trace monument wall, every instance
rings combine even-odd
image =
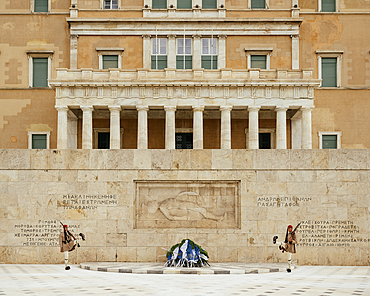
[[[287,225],[302,222],[298,230],[298,253],[293,256],[293,262],[300,264],[341,265],[370,265],[370,192],[370,152],[366,150],[0,150],[0,263],[63,263],[63,258],[58,245],[58,236],[62,229],[60,222],[68,225],[74,234],[85,233],[87,238],[69,257],[73,263],[88,261],[119,261],[144,262],[165,261],[166,249],[186,238],[191,239],[208,251],[211,262],[286,262],[286,254],[282,254],[272,242],[272,236],[277,235],[284,240]]]

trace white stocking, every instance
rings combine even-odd
[[[65,257],[64,262],[65,260],[65,267],[69,266],[68,265],[69,252],[67,251],[64,252]]]
[[[289,267],[287,268],[291,269],[291,262],[292,262],[291,258],[292,254],[289,252],[287,252],[288,258],[288,263]]]

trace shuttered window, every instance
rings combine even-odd
[[[205,69],[217,69],[217,56],[209,56],[203,55],[201,58],[201,67]]]
[[[116,55],[103,55],[103,69],[116,68],[118,68],[118,56]]]
[[[322,135],[322,148],[325,149],[337,149],[337,135]]]
[[[48,80],[47,82],[48,76],[48,58],[33,58],[33,87],[48,87]]]
[[[184,56],[176,56],[176,69],[192,69],[192,56],[185,56],[185,68],[184,65]]]
[[[33,134],[32,137],[32,149],[47,149],[47,135],[45,134]]]
[[[265,1],[266,0],[251,0],[251,9],[264,9],[266,8]]]
[[[322,58],[322,87],[337,87],[337,58]]]
[[[202,8],[205,9],[216,9],[217,7],[217,0],[202,0]]]
[[[192,7],[192,0],[177,0],[177,8],[180,9],[191,9]]]
[[[167,7],[167,0],[152,0],[152,8],[155,9],[166,9]]]
[[[320,0],[322,1],[321,4],[322,4],[321,11],[324,12],[335,12],[336,10],[336,0]]]
[[[251,55],[251,68],[255,68],[266,69],[266,55]]]
[[[48,12],[48,0],[34,0],[34,12]]]
[[[151,69],[163,69],[167,68],[167,56],[163,56],[159,55],[155,56],[156,55],[152,55],[151,58]]]

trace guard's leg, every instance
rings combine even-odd
[[[288,267],[287,271],[290,272],[291,272],[291,261],[292,263],[291,256],[292,254],[289,252],[287,252],[288,258]]]
[[[64,252],[65,258],[64,262],[65,260],[65,269],[68,270],[71,268],[68,266],[69,252],[67,251]]]

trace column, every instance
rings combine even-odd
[[[81,106],[81,110],[83,111],[82,132],[82,149],[92,149],[92,134],[93,130],[92,123],[92,117],[93,107],[91,106]]]
[[[77,52],[77,48],[78,42],[77,44],[78,39],[78,35],[70,35],[70,69],[77,69],[77,59],[78,55]]]
[[[67,144],[68,142],[67,148],[70,149],[77,149],[77,145],[78,125],[78,117],[70,110],[68,110],[67,115],[67,131],[68,129],[67,136],[68,137]]]
[[[221,115],[221,149],[231,149],[231,114],[232,106],[222,106],[220,107]]]
[[[166,113],[166,117],[165,138],[165,148],[168,149],[175,149],[175,118],[176,106],[165,106],[164,109]]]
[[[120,136],[120,116],[121,106],[108,106],[108,107],[110,111],[110,149],[121,149],[120,145],[121,141]]]
[[[57,149],[67,149],[68,147],[68,140],[67,119],[67,115],[68,107],[66,106],[55,106],[58,112],[58,121],[57,140]]]
[[[143,39],[143,68],[147,69],[151,69],[151,35],[147,34],[143,34],[145,35],[142,35]]]
[[[260,109],[260,106],[250,106],[248,107],[249,115],[249,145],[248,149],[259,149],[259,134],[258,117],[258,113]]]
[[[299,69],[299,40],[300,36],[298,35],[291,35],[292,41],[292,69]]]
[[[311,118],[311,111],[312,111],[314,107],[301,107],[302,115],[302,137],[301,141],[302,145],[302,149],[312,149],[312,137]]]
[[[226,68],[226,35],[218,35],[218,69],[221,69]]]
[[[204,106],[196,106],[198,107],[193,107],[193,149],[203,149],[203,116]]]
[[[137,106],[138,114],[138,126],[137,149],[148,149],[148,132],[147,113],[150,107],[146,106]]]
[[[193,35],[193,69],[200,69],[201,67],[201,35]]]
[[[172,35],[167,35],[168,39],[168,61],[167,68],[174,69],[176,69],[176,35],[170,34]]]
[[[297,111],[297,112],[291,119],[291,137],[292,149],[301,149],[301,140],[302,136],[301,134],[302,130],[301,125],[302,119],[301,115],[301,111]]]
[[[288,108],[286,107],[276,107],[275,110],[277,112],[276,127],[276,149],[287,149],[287,137],[286,116],[286,112]]]

